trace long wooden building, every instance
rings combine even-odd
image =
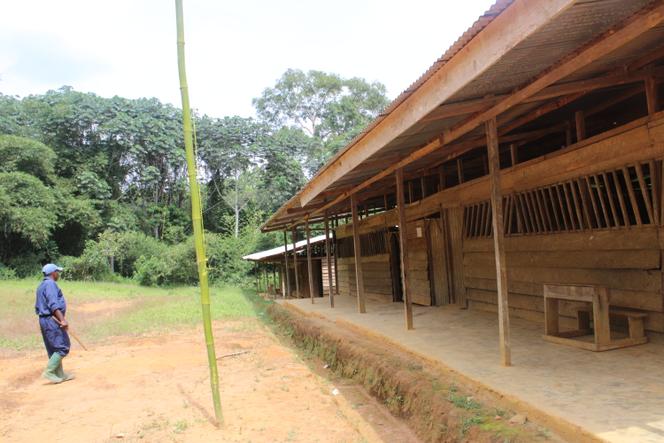
[[[367,297],[404,304],[405,327],[414,328],[411,305],[453,305],[497,313],[500,327],[498,333],[503,365],[510,365],[509,318],[515,316],[542,323],[553,336],[559,329],[545,310],[561,316],[561,323],[582,323],[589,299],[570,297],[554,304],[545,295],[545,284],[574,286],[607,292],[611,312],[634,312],[612,318],[611,328],[621,326],[621,321],[644,319],[647,332],[664,333],[664,304],[662,263],[664,211],[663,187],[664,133],[663,90],[664,70],[664,0],[498,0],[432,67],[327,164],[265,223],[262,230],[287,232],[320,224],[335,233],[326,250],[336,259],[339,294],[357,297],[358,311],[365,312]],[[600,320],[594,316],[595,335]]]

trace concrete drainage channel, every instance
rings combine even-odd
[[[403,420],[425,442],[471,442],[596,441],[592,436],[551,420],[556,426],[554,432],[532,420],[529,413],[516,410],[514,403],[474,384],[458,374],[437,366],[426,360],[379,339],[338,323],[307,315],[288,305],[281,305],[274,303],[268,307],[267,312],[275,326],[276,332],[307,356],[315,358],[336,376],[351,380],[362,385],[367,392],[385,405],[393,415]]]

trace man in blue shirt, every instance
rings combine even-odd
[[[65,318],[66,310],[66,302],[62,292],[56,283],[59,278],[59,274],[63,269],[54,264],[46,264],[42,270],[44,277],[36,292],[35,312],[39,317],[39,323],[43,339],[49,359],[46,370],[44,371],[43,376],[54,383],[59,383],[73,379],[73,375],[65,373],[62,366],[62,359],[69,354],[70,340],[67,332],[68,324]]]

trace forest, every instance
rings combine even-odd
[[[191,284],[197,282],[180,109],[153,98],[107,98],[66,87],[22,98],[0,94],[0,279],[38,275],[42,263],[56,262],[66,268],[66,278],[84,280],[113,280],[131,278],[144,285]],[[244,254],[281,244],[281,235],[260,233],[259,225],[297,190],[335,153],[363,129],[388,103],[384,84],[322,72],[290,69],[252,101],[256,117],[227,116],[214,118],[194,111],[198,169],[201,184],[210,278],[217,283],[242,284],[253,267],[240,259]]]

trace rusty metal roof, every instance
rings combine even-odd
[[[510,49],[501,54],[497,61],[439,105],[467,102],[488,96],[506,94],[527,83],[548,70],[560,60],[580,49],[612,28],[652,4],[655,0],[578,0],[569,7]],[[384,146],[378,151],[331,184],[320,194],[304,206],[300,206],[299,196],[302,190],[282,206],[263,226],[263,230],[273,230],[300,219],[310,209],[315,209],[344,190],[359,184],[383,170],[387,166],[404,157],[439,136],[445,130],[467,116],[460,116],[438,119],[427,118],[435,114],[434,110]],[[498,0],[416,81],[396,98],[383,112],[343,149],[328,161],[314,177],[318,177],[368,134],[377,130],[376,126],[401,105],[452,59],[465,56],[462,50],[490,24],[517,0]],[[636,58],[661,45],[664,40],[664,27],[659,26],[649,31],[639,38],[611,54],[592,63],[566,78],[562,82],[591,78],[617,66],[625,65]],[[408,166],[405,172],[417,170],[446,155],[444,148]],[[533,107],[533,103],[517,105],[511,112],[516,114],[528,112]],[[477,136],[481,128],[467,134],[467,138]]]

